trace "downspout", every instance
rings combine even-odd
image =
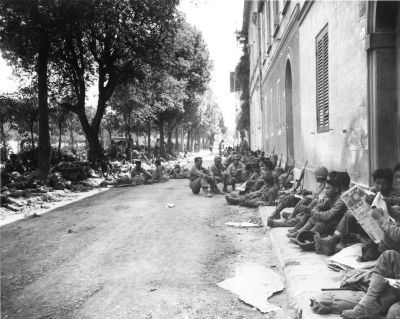
[[[263,102],[263,98],[262,77],[262,67],[263,63],[262,58],[263,53],[262,50],[262,44],[261,27],[262,23],[261,22],[262,15],[259,11],[258,16],[258,30],[259,50],[259,87],[260,85],[259,94],[260,98],[261,118],[261,145],[263,152],[264,150],[264,125],[263,121],[264,117],[263,111],[264,113]]]

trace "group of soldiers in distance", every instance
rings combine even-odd
[[[388,319],[400,318],[400,163],[393,168],[379,168],[372,173],[374,184],[370,191],[374,192],[365,199],[371,205],[378,191],[384,197],[391,218],[388,222],[381,210],[373,207],[371,215],[378,223],[384,234],[384,238],[379,244],[375,244],[359,224],[340,196],[350,188],[351,179],[347,171],[330,171],[322,166],[314,170],[316,187],[314,193],[303,189],[305,171],[304,167],[298,180],[293,180],[293,166],[284,167],[276,154],[266,158],[262,151],[253,152],[239,147],[231,150],[223,161],[222,156],[215,156],[213,165],[208,169],[202,167],[202,157],[196,157],[194,165],[190,171],[190,188],[195,195],[203,191],[205,197],[212,197],[212,194],[224,194],[228,204],[255,208],[261,206],[276,206],[268,221],[268,227],[289,227],[287,237],[293,244],[301,245],[301,234],[311,234],[311,238],[315,243],[315,252],[322,254],[331,255],[350,245],[359,242],[363,244],[363,261],[377,260],[375,269],[372,273],[367,293],[354,308],[346,309],[342,312],[342,317],[350,319],[359,318],[380,318],[380,315],[387,315]],[[394,287],[388,284],[386,278],[399,279]],[[290,214],[283,211],[289,207],[295,207]],[[217,185],[222,183],[222,191]]]

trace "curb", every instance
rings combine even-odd
[[[285,288],[294,300],[297,308],[302,311],[302,319],[335,318],[340,318],[340,315],[319,315],[312,312],[310,305],[310,298],[321,293],[321,288],[332,288],[339,287],[341,279],[341,273],[332,271],[328,268],[325,261],[326,257],[322,255],[319,255],[314,252],[305,252],[290,242],[286,236],[287,231],[287,227],[273,228],[266,227],[268,218],[275,208],[270,206],[264,206],[259,208],[259,213],[270,239],[275,253],[279,262],[285,278]],[[284,210],[289,212],[289,209]]]

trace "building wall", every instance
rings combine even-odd
[[[369,176],[368,157],[367,78],[367,64],[365,46],[366,15],[360,17],[360,7],[359,2],[324,2],[314,2],[299,28],[300,58],[300,85],[301,123],[299,133],[302,137],[295,145],[297,157],[300,162],[308,160],[310,169],[323,165],[332,170],[347,170],[351,176],[354,182],[367,185]],[[328,24],[329,47],[328,51],[329,59],[329,131],[324,133],[317,133],[316,108],[316,35]],[[307,173],[309,182],[312,180],[312,175]]]
[[[259,76],[260,72],[260,51],[261,39],[259,31],[259,25],[260,21],[257,14],[258,6],[258,1],[253,1],[251,5],[250,14],[248,21],[248,40],[250,48],[250,123],[250,147],[254,150],[262,148],[262,124],[261,109]],[[253,19],[253,13],[257,13],[256,14]]]
[[[301,140],[301,136],[297,133],[300,127],[300,108],[299,85],[300,72],[299,65],[299,39],[297,17],[296,13],[298,10],[295,3],[292,3],[288,15],[282,20],[286,23],[280,28],[278,36],[273,45],[276,45],[271,50],[271,54],[267,58],[263,71],[264,113],[263,111],[264,134],[263,147],[268,152],[272,152],[275,148],[275,154],[283,154],[285,160],[287,153],[287,136],[286,131],[289,126],[293,126],[294,140],[295,145]],[[287,96],[285,87],[286,73],[286,67],[289,62],[292,74],[292,87],[293,119],[288,121],[286,116]],[[294,153],[294,159],[298,158]]]

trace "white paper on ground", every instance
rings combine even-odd
[[[236,188],[236,190],[241,191],[245,191],[247,182],[244,182],[244,183],[240,185],[240,186]]]
[[[366,269],[371,268],[376,265],[376,261],[361,262],[357,260],[362,256],[362,245],[363,244],[360,243],[347,247],[343,249],[339,252],[331,257],[327,259],[327,263],[332,265],[336,265],[345,270],[352,269]]]
[[[167,203],[165,207],[171,208],[175,207],[175,204],[171,203]]]
[[[252,223],[248,222],[229,222],[225,223],[226,225],[236,227],[262,227],[262,225]]]
[[[235,294],[244,302],[259,309],[261,312],[266,313],[273,311],[278,311],[280,308],[268,302],[268,298],[274,293],[284,290],[283,278],[273,271],[255,263],[250,262],[236,265],[236,273],[235,277],[227,279],[217,284],[218,286]]]

